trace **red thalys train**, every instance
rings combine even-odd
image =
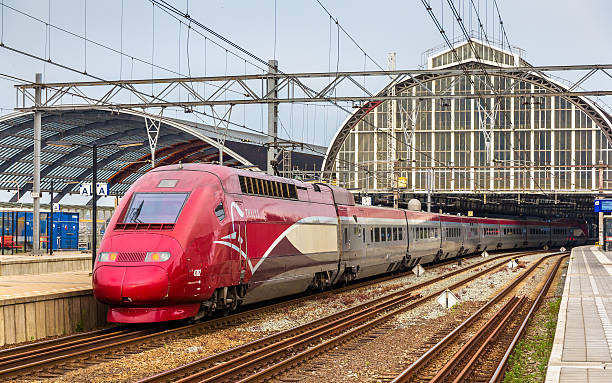
[[[344,189],[324,184],[312,184],[221,166],[198,164],[184,164],[156,168],[139,179],[129,190],[117,208],[102,241],[93,272],[93,287],[96,298],[109,305],[107,321],[130,323],[166,321],[201,317],[216,310],[232,311],[241,303],[250,303],[300,293],[310,289],[321,289],[337,284],[451,257],[487,250],[571,246],[586,243],[586,226],[567,220],[553,222],[464,217],[407,210],[355,205],[353,195]]]

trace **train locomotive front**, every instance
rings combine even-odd
[[[223,224],[227,209],[222,185],[218,175],[208,172],[184,169],[180,165],[155,169],[139,179],[130,189],[122,200],[109,224],[97,255],[93,273],[93,292],[98,300],[109,305],[107,317],[108,322],[137,323],[177,320],[194,317],[207,308],[201,302],[210,302],[220,286],[224,286],[225,302],[235,305],[242,292],[239,281],[246,276],[240,273],[240,258],[230,259],[231,253],[213,245],[213,241],[231,234],[227,224]]]

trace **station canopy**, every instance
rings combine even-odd
[[[92,181],[92,144],[97,145],[98,170],[97,181],[109,183],[109,195],[123,195],[134,181],[151,169],[151,151],[148,138],[145,118],[153,116],[131,111],[92,110],[88,111],[68,111],[56,114],[43,113],[41,135],[41,191],[50,191],[52,181],[55,194],[54,202],[58,202],[67,194],[77,192],[80,183]],[[267,148],[263,145],[267,140],[267,136],[229,129],[223,129],[188,121],[163,118],[160,128],[155,153],[155,167],[183,162],[219,163],[221,146],[223,155],[223,165],[247,168],[257,171],[266,170]],[[0,117],[0,190],[16,191],[9,202],[15,202],[31,190],[33,178],[34,134],[33,112],[19,112]],[[311,144],[291,152],[291,166],[295,169],[311,170],[321,167],[324,149]],[[70,147],[49,146],[51,141],[63,141],[76,144]],[[142,146],[122,147],[115,144],[128,141],[143,142]]]

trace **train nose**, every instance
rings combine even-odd
[[[160,267],[151,265],[144,265],[142,266],[102,266],[97,268],[93,277],[93,285],[96,298],[103,302],[116,305],[121,304],[143,304],[159,302],[168,296],[169,280],[166,270]]]

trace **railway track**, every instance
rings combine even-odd
[[[503,290],[428,350],[419,358],[392,380],[392,383],[419,382],[441,382],[486,381],[497,382],[501,381],[507,360],[514,346],[520,338],[530,317],[535,311],[548,290],[556,274],[563,259],[568,256],[566,252],[564,255],[555,254],[541,258]],[[542,263],[554,256],[559,257],[548,272],[546,280],[536,289],[537,297],[532,301],[526,296],[512,296],[513,292],[525,278],[535,271]],[[500,309],[498,303],[509,297]],[[461,341],[468,339],[462,346]]]
[[[53,377],[61,375],[67,371],[91,364],[96,364],[107,360],[116,359],[135,350],[140,351],[157,347],[163,341],[197,335],[212,329],[224,328],[235,324],[242,323],[253,317],[262,313],[279,309],[313,297],[330,295],[379,283],[401,277],[408,273],[403,273],[398,275],[391,275],[350,285],[337,289],[248,310],[224,317],[212,319],[199,323],[180,326],[170,324],[130,327],[122,327],[100,330],[0,350],[0,379],[6,379],[27,374],[35,374],[40,377]],[[503,253],[484,261],[462,268],[411,287],[412,292],[424,286],[502,258],[524,256],[536,253],[538,251]],[[457,262],[453,260],[435,266]],[[365,303],[375,305],[377,300]]]
[[[429,281],[421,283],[323,318],[311,322],[193,362],[165,372],[140,380],[139,383],[152,383],[173,381],[182,383],[201,382],[248,382],[265,380],[276,376],[304,361],[324,352],[340,346],[345,342],[383,325],[386,321],[407,310],[416,307],[437,296],[447,289],[455,289],[503,265],[507,260],[495,262],[493,266],[479,271],[424,297],[414,292],[436,281]],[[479,267],[483,263],[479,263],[469,268]],[[438,281],[450,276],[446,275],[436,280]],[[467,268],[452,274],[466,271]]]

